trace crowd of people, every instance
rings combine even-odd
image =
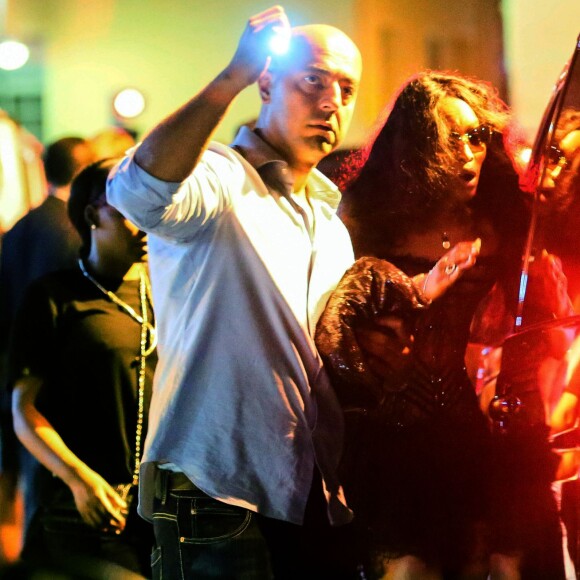
[[[291,27],[283,8],[277,5],[249,18],[230,63],[204,89],[149,131],[136,146],[131,137],[116,148],[117,130],[91,140],[69,137],[47,146],[44,163],[50,187],[48,198],[3,236],[0,277],[5,342],[0,486],[13,507],[19,473],[26,489],[22,566],[71,578],[197,578],[308,579],[565,578],[561,524],[552,486],[561,464],[548,443],[551,418],[541,397],[540,355],[514,380],[526,405],[511,429],[500,429],[487,407],[502,383],[479,384],[485,353],[497,351],[514,328],[523,254],[530,221],[530,200],[520,189],[511,137],[515,126],[508,107],[488,83],[445,71],[422,72],[409,79],[389,104],[370,142],[343,159],[338,186],[316,168],[340,147],[354,112],[363,64],[359,49],[342,30],[320,24]],[[534,321],[574,314],[559,260],[544,251],[530,268],[529,277],[543,292],[530,291],[525,313]],[[241,127],[230,146],[212,138],[240,91],[257,84],[262,106],[254,123]],[[554,331],[545,341],[543,356],[563,361],[574,337]],[[288,51],[273,54],[269,42],[276,33],[288,38]]]

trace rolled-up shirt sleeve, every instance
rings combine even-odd
[[[235,157],[223,146],[205,152],[192,174],[182,182],[167,182],[156,178],[140,167],[134,158],[137,147],[130,151],[127,156],[112,169],[107,182],[107,201],[142,230],[175,241],[187,241],[202,227],[221,213],[229,206],[233,190],[239,188],[245,177],[240,164],[236,162]]]

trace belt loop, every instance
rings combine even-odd
[[[155,494],[157,498],[161,500],[162,506],[166,504],[167,499],[169,476],[168,478],[169,472],[158,468],[156,469],[155,486]]]

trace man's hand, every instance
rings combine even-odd
[[[254,83],[266,69],[269,63],[271,50],[270,42],[274,34],[282,30],[289,34],[290,26],[287,16],[281,6],[274,6],[249,19],[232,60],[224,72],[229,78],[239,80],[242,86],[248,86]]]
[[[289,28],[289,23],[283,8],[275,6],[249,19],[234,56],[227,67],[212,81],[188,102],[157,125],[145,138],[135,153],[135,162],[148,173],[164,181],[178,183],[186,179],[193,171],[232,102],[243,89],[256,82],[269,63],[269,41],[277,28]]]

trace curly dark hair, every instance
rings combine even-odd
[[[358,236],[365,239],[363,246],[371,247],[380,238],[382,246],[401,239],[407,233],[425,225],[446,199],[446,188],[454,153],[448,122],[441,112],[439,105],[444,98],[453,97],[463,100],[470,106],[481,123],[489,126],[494,131],[482,169],[477,195],[471,202],[473,210],[485,211],[496,221],[498,208],[502,207],[501,215],[506,215],[506,204],[516,204],[521,197],[518,188],[518,176],[509,150],[519,138],[515,131],[511,134],[512,123],[508,108],[490,84],[476,79],[445,72],[429,71],[417,74],[406,82],[382,115],[378,130],[369,145],[349,156],[342,167],[338,181],[344,192],[340,212],[356,243]]]

